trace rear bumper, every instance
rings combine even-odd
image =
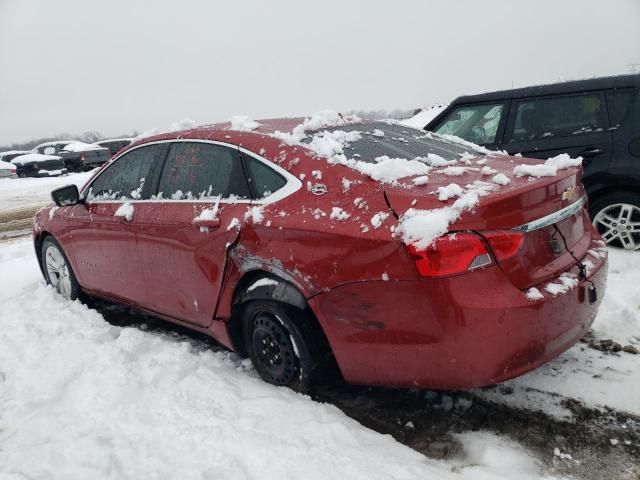
[[[440,389],[466,389],[494,384],[523,374],[551,360],[576,343],[589,329],[595,317],[606,287],[607,267],[606,253],[601,258],[588,254],[586,258],[591,264],[587,279],[597,287],[598,300],[590,304],[587,289],[590,284],[585,279],[566,293],[554,296],[544,291],[544,284],[538,287],[545,299],[530,301],[524,292],[515,287],[498,267],[446,279],[355,283],[342,286],[312,298],[309,302],[325,331],[346,381],[359,384]]]

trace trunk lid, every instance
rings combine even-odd
[[[457,165],[453,170],[445,168],[432,169],[426,184],[419,186],[413,185],[412,178],[403,178],[400,183],[385,187],[385,195],[391,208],[401,217],[410,209],[429,210],[451,207],[459,197],[460,189],[465,193],[475,192],[479,195],[477,205],[460,211],[456,219],[449,224],[448,231],[473,231],[481,235],[485,231],[506,230],[519,230],[525,236],[516,256],[498,262],[513,284],[522,290],[552,279],[568,269],[575,263],[574,257],[583,258],[589,247],[592,227],[585,209],[586,201],[585,192],[581,182],[582,167],[571,167],[557,171],[555,175],[536,178],[528,176],[516,177],[513,170],[516,165],[540,165],[540,161],[504,155],[491,155],[468,160],[461,175]],[[450,187],[443,192],[458,192],[450,199],[439,200],[439,188],[448,187],[453,183],[461,188]],[[493,179],[500,173],[506,176],[511,181],[506,185],[497,184]]]

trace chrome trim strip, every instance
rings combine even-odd
[[[586,205],[586,197],[583,196],[582,198],[570,205],[562,209],[541,218],[514,228],[512,229],[523,232],[528,232],[540,229],[559,222],[573,215]]]

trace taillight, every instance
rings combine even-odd
[[[84,162],[85,160],[85,155],[86,154],[82,153],[80,155],[80,160]]]
[[[516,255],[520,248],[524,240],[524,235],[522,232],[502,231],[494,231],[490,232],[481,232],[490,245],[497,260],[505,260]]]
[[[428,277],[439,277],[459,274],[488,266],[492,263],[492,259],[482,239],[473,233],[463,232],[450,234],[439,238],[430,246],[423,250],[417,250],[414,245],[409,245],[410,252],[417,257],[416,266],[421,276]]]

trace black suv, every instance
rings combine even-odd
[[[457,98],[451,105],[426,125],[423,129],[440,134],[456,136],[491,149],[504,150],[511,154],[520,153],[524,156],[545,159],[562,153],[583,157],[584,175],[583,181],[590,197],[590,214],[597,229],[609,244],[631,250],[640,249],[640,75],[636,74],[567,82],[549,85],[529,87]]]

